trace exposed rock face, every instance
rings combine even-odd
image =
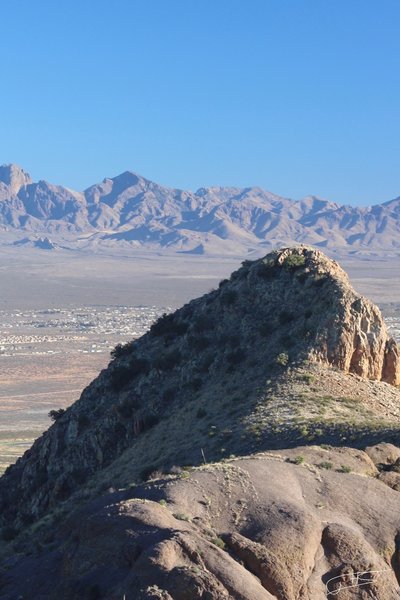
[[[400,527],[400,494],[375,478],[371,461],[365,453],[350,448],[330,449],[312,447],[286,451],[265,453],[185,471],[186,475],[167,476],[136,488],[98,498],[64,521],[56,522],[39,537],[41,547],[26,557],[9,563],[0,581],[0,598],[10,600],[17,597],[39,600],[74,600],[78,598],[193,600],[325,600],[333,597],[342,600],[395,600],[400,598],[398,579],[400,572],[398,534]]]
[[[337,443],[347,437],[360,445],[368,443],[368,436],[393,435],[398,431],[400,393],[393,387],[379,381],[399,383],[399,366],[397,348],[389,338],[379,310],[353,290],[344,271],[320,252],[302,247],[276,251],[257,261],[247,262],[216,290],[191,302],[173,314],[162,318],[140,339],[116,350],[114,360],[84,392],[81,396],[0,480],[0,524],[20,528],[79,492],[83,485],[91,482],[91,494],[105,482],[123,484],[140,479],[147,469],[202,462],[201,448],[208,460],[270,448],[293,446],[312,439]],[[286,387],[280,397],[278,387]],[[343,372],[339,375],[331,366]]]
[[[301,277],[308,275],[314,279],[315,284],[323,286],[328,280],[336,282],[332,288],[331,307],[324,307],[324,313],[318,317],[323,323],[318,323],[319,329],[316,339],[315,347],[310,350],[310,358],[333,365],[346,372],[354,373],[362,377],[383,381],[395,385],[400,384],[400,362],[399,351],[395,340],[389,337],[380,310],[368,300],[357,295],[351,287],[347,275],[336,262],[329,259],[321,252],[306,249],[300,250],[287,249],[279,253],[276,263],[284,267],[286,261],[291,261],[292,257],[305,256],[304,266],[295,273]],[[270,259],[266,258],[264,264]]]

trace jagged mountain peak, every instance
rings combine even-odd
[[[55,242],[66,248],[95,251],[99,248],[112,252],[117,251],[121,245],[135,250],[179,252],[189,254],[232,255],[241,256],[261,254],[266,249],[289,243],[306,243],[340,253],[369,251],[395,254],[399,252],[400,213],[398,200],[371,207],[342,206],[315,196],[310,196],[298,201],[285,198],[256,186],[243,188],[223,186],[203,187],[194,192],[163,186],[129,170],[91,186],[82,193],[46,182],[33,183],[29,175],[15,165],[4,165],[0,170],[0,226],[22,234],[33,233],[44,237],[51,235]]]
[[[4,164],[0,166],[0,181],[10,188],[11,194],[17,194],[21,187],[28,185],[33,182],[30,175],[17,165],[13,164]]]

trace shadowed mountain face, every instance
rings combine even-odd
[[[202,188],[194,193],[160,186],[129,171],[90,187],[83,193],[74,191],[42,181],[34,183],[24,171],[15,165],[0,166],[0,226],[43,235],[54,234],[67,237],[71,248],[117,248],[122,246],[155,250],[162,248],[178,252],[220,254],[243,254],[293,242],[346,251],[361,249],[392,252],[400,249],[400,199],[367,208],[342,206],[311,196],[299,201],[283,198],[259,188]]]
[[[318,600],[333,594],[342,600],[399,599],[400,463],[400,362],[397,344],[389,337],[379,309],[353,290],[346,275],[337,263],[315,249],[283,248],[255,261],[247,261],[215,290],[160,318],[142,338],[114,349],[112,360],[68,410],[54,413],[55,423],[0,479],[0,522],[3,541],[10,541],[0,573],[0,597],[69,600],[81,598],[171,599]],[[356,573],[365,573],[361,587],[349,586]],[[394,442],[375,445],[364,452],[358,449],[384,440]]]

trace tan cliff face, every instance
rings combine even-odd
[[[0,480],[0,525],[12,525],[18,531],[81,492],[93,495],[101,486],[124,485],[142,479],[146,470],[203,462],[202,450],[209,462],[234,454],[238,456],[272,448],[290,447],[312,441],[337,444],[348,438],[360,446],[372,436],[374,440],[398,434],[400,391],[386,383],[398,384],[400,375],[399,352],[396,343],[389,337],[379,309],[354,291],[344,271],[321,252],[307,247],[278,249],[259,260],[246,262],[216,289],[156,322],[147,334],[116,351],[110,364],[83,392],[81,396]]]
[[[365,378],[386,382],[395,385],[400,385],[400,363],[399,350],[395,340],[389,337],[382,315],[378,307],[372,304],[369,300],[358,295],[352,288],[347,275],[336,261],[329,259],[321,252],[304,247],[297,249],[286,249],[278,253],[276,263],[284,267],[285,262],[296,256],[306,258],[303,267],[297,267],[299,274],[307,274],[322,282],[327,278],[334,281],[335,285],[332,289],[331,306],[322,313],[313,317],[315,321],[326,321],[317,337],[315,347],[310,350],[309,357],[319,362],[331,364],[346,372],[353,373]]]

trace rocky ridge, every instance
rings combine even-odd
[[[382,441],[400,444],[400,365],[398,347],[389,337],[379,309],[352,289],[347,276],[338,264],[312,248],[283,248],[255,261],[248,261],[216,290],[159,319],[141,339],[115,348],[111,363],[68,410],[54,415],[55,423],[0,480],[0,518],[5,538],[13,540],[14,552],[26,552],[33,538],[42,545],[36,557],[7,562],[0,584],[0,598],[24,597],[28,588],[40,590],[35,597],[69,599],[86,597],[167,598],[182,600],[193,598],[274,598],[278,600],[308,600],[326,597],[328,580],[338,576],[333,589],[356,571],[388,571],[387,578],[370,576],[368,596],[362,596],[367,586],[339,595],[339,600],[380,597],[384,600],[398,597],[398,534],[400,530],[397,467],[400,450],[395,446],[381,446],[368,452],[338,446],[364,447]]]
[[[225,187],[201,188],[195,192],[167,188],[128,171],[79,192],[43,181],[33,182],[28,174],[15,165],[2,165],[0,169],[0,225],[5,243],[28,233],[45,237],[56,237],[55,242],[66,248],[94,251],[100,249],[111,252],[117,249],[156,251],[160,250],[198,255],[202,254],[246,256],[249,252],[258,256],[267,249],[285,244],[304,243],[339,252],[377,252],[397,255],[399,251],[400,202],[398,198],[382,204],[364,208],[343,206],[312,196],[296,202],[256,187],[241,188]]]

